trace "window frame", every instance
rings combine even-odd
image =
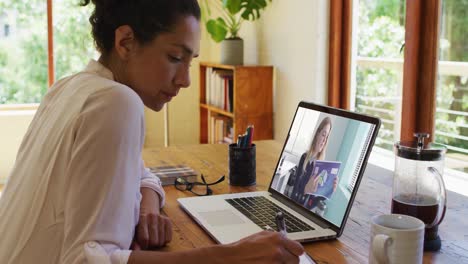
[[[350,109],[351,63],[352,39],[352,9],[354,1],[352,0],[330,0],[329,41],[329,63],[328,76],[328,105],[334,107],[345,109]]]
[[[48,45],[48,51],[47,55],[48,59],[48,83],[49,89],[55,81],[55,77],[54,56],[54,43],[53,38],[54,40],[53,33],[53,0],[47,0],[47,17]]]
[[[425,132],[434,135],[435,123],[438,52],[438,45],[441,10],[441,0],[430,1],[420,0],[406,0],[406,7],[404,65],[403,72],[402,102],[400,140],[413,140],[413,134],[417,132]],[[349,0],[331,0],[330,5],[330,19],[328,105],[349,110],[351,103],[351,62],[353,23],[352,15],[353,4],[357,1]],[[431,137],[429,141],[433,141],[435,137]]]

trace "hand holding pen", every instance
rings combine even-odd
[[[284,214],[280,211],[276,213],[275,219],[277,228],[279,233],[285,238],[287,238],[287,228],[285,222]],[[300,262],[302,264],[302,263],[307,264],[312,264],[317,263],[309,257],[306,253],[303,253],[303,254],[299,256]]]
[[[263,231],[252,235],[230,244],[226,244],[230,253],[226,255],[222,255],[225,263],[236,263],[255,264],[259,263],[278,264],[295,264],[299,263],[299,256],[303,255],[304,250],[301,244],[295,241],[285,238],[277,232],[267,231]]]

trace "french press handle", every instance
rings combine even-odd
[[[441,174],[436,168],[432,167],[428,167],[427,170],[433,174],[434,174],[439,184],[439,191],[441,194],[441,198],[439,202],[439,208],[436,219],[434,219],[434,222],[428,225],[426,225],[426,228],[430,228],[441,223],[445,216],[446,210],[446,200],[447,198],[445,184],[443,178]]]

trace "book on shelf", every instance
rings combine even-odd
[[[211,67],[207,67],[205,73],[205,92],[206,104],[211,104],[211,99],[209,95],[211,94],[211,82],[210,84],[212,68]]]
[[[205,74],[205,90],[206,102],[208,105],[212,105],[222,110],[232,112],[233,88],[233,71],[229,70],[218,69],[207,66]]]
[[[233,112],[233,78],[232,76],[228,78],[228,86],[227,105],[227,109],[229,112]]]
[[[157,176],[161,181],[162,185],[173,185],[176,179],[180,177],[185,178],[188,182],[193,182],[197,180],[197,172],[191,168],[185,165],[166,165],[164,166],[159,166],[149,167],[150,172]]]
[[[219,143],[225,144],[228,143],[232,143],[233,133],[233,122],[231,118],[221,115],[214,115],[210,117],[208,132],[208,143],[212,144]],[[232,140],[227,140],[228,137]]]

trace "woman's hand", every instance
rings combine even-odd
[[[168,243],[172,240],[172,225],[168,217],[161,215],[159,209],[159,197],[157,193],[148,188],[141,188],[142,199],[140,209],[139,221],[136,229],[135,236],[132,243],[131,249],[136,250],[142,249],[143,250],[147,250],[161,247]]]
[[[228,254],[224,256],[225,263],[299,263],[299,256],[303,254],[304,250],[301,244],[295,241],[289,240],[278,232],[264,231],[245,238],[237,242],[227,245],[230,249]]]
[[[128,263],[209,263],[214,264],[231,263],[254,264],[264,263],[273,264],[299,264],[299,257],[305,252],[300,243],[288,239],[284,236],[277,232],[268,231],[264,231],[252,235],[234,243],[223,245],[215,245],[200,247],[191,250],[171,252],[149,251],[132,251],[129,258]]]
[[[304,193],[313,193],[317,191],[318,185],[318,184],[320,177],[317,176],[319,175],[313,175],[309,180],[305,186],[304,189]]]
[[[137,225],[135,237],[132,243],[132,250],[149,250],[160,247],[164,246],[172,240],[172,225],[169,219],[165,216],[158,214],[140,214],[139,224]]]
[[[320,177],[319,178],[316,174],[315,176],[312,176],[307,183],[304,189],[304,193],[313,193],[317,191],[319,179]],[[333,194],[336,190],[338,185],[339,180],[339,176],[334,179],[333,186]]]

